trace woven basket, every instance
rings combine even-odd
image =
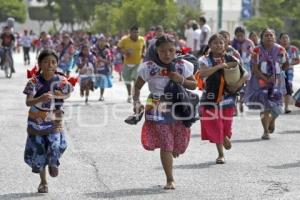
[[[230,85],[234,85],[239,81],[241,74],[240,75],[240,70],[238,65],[238,63],[235,67],[227,69],[228,68],[224,68],[224,76],[226,84]]]

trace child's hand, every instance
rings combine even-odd
[[[226,87],[229,92],[233,94],[237,92],[240,87],[238,86],[240,85],[227,85]]]
[[[53,95],[49,92],[47,93],[45,93],[39,97],[40,102],[44,102],[42,103],[47,102],[53,98]]]
[[[237,62],[229,62],[225,63],[228,65],[224,68],[230,69],[231,68],[233,68],[237,66]]]
[[[133,105],[133,110],[135,114],[141,113],[144,109],[144,106],[139,102],[134,102]]]
[[[176,72],[170,72],[168,76],[169,76],[170,79],[177,83],[181,83],[183,80],[185,78]]]

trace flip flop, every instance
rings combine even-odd
[[[141,112],[137,114],[134,114],[128,117],[124,120],[124,122],[131,125],[135,125],[142,119],[144,112],[144,111]]]
[[[48,185],[46,184],[40,184],[38,187],[38,193],[48,193]]]
[[[223,156],[222,158],[218,157],[216,160],[216,164],[225,164],[225,159]]]

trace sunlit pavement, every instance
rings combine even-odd
[[[99,102],[99,89],[91,94],[89,104],[84,104],[84,98],[79,97],[79,89],[78,84],[71,98],[65,104],[65,125],[68,142],[68,148],[61,160],[60,172],[57,178],[49,178],[49,194],[41,195],[36,193],[39,182],[39,176],[32,173],[30,168],[23,162],[23,153],[26,136],[26,124],[28,107],[25,106],[25,96],[22,92],[26,83],[26,68],[32,68],[23,66],[23,54],[15,54],[15,62],[17,73],[10,79],[4,78],[4,72],[0,71],[0,90],[1,94],[0,103],[0,130],[0,200],[23,199],[57,199],[61,200],[68,199],[134,199],[138,200],[145,199],[202,199],[220,200],[229,199],[289,199],[293,200],[300,199],[300,150],[299,143],[300,139],[299,108],[292,107],[292,113],[280,116],[277,121],[275,133],[271,135],[271,140],[263,142],[260,138],[263,132],[257,113],[247,111],[234,118],[233,133],[233,146],[231,150],[225,152],[226,165],[215,165],[217,155],[216,146],[200,139],[200,126],[199,121],[193,125],[190,143],[186,152],[174,161],[174,173],[176,184],[176,190],[166,191],[162,189],[165,179],[159,156],[159,150],[152,152],[144,150],[140,143],[140,134],[142,122],[137,125],[128,125],[123,122],[126,117],[132,113],[132,106],[126,102],[127,97],[124,83],[118,81],[118,75],[114,73],[114,85],[112,89],[106,89],[104,102]],[[295,88],[300,88],[300,65],[295,68]],[[147,91],[146,85],[142,92],[142,101],[147,97]]]

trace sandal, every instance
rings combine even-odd
[[[216,164],[225,164],[225,158],[223,157],[218,157],[216,160]]]
[[[230,139],[226,136],[225,135],[223,145],[226,150],[232,149],[231,148],[231,143]]]
[[[51,177],[57,177],[59,172],[59,171],[57,166],[53,165],[54,166],[48,166],[49,174]]]
[[[48,185],[47,184],[43,184],[41,183],[38,187],[38,193],[48,193]]]

